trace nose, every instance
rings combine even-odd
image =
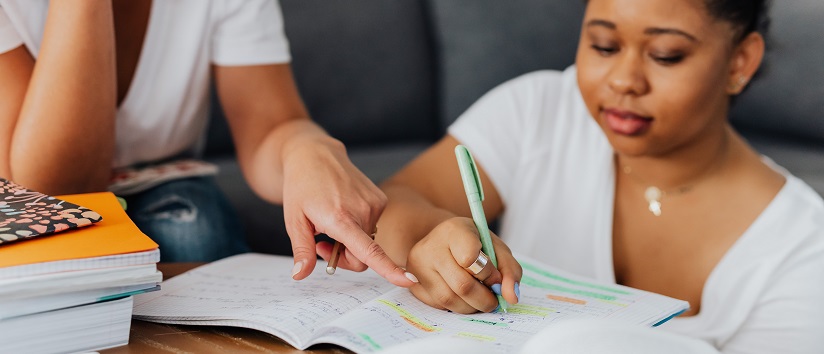
[[[627,95],[638,96],[647,93],[650,88],[643,69],[643,61],[639,54],[629,53],[618,58],[613,67],[608,78],[609,87],[616,93],[622,95]]]

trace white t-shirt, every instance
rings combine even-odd
[[[499,86],[480,99],[449,128],[449,133],[468,147],[489,176],[505,205],[500,235],[514,250],[578,274],[615,283],[612,253],[612,232],[615,170],[612,149],[603,133],[587,111],[577,86],[575,67],[562,72],[544,71],[528,74]],[[700,313],[694,317],[674,318],[660,328],[705,340],[725,353],[819,353],[824,347],[824,225],[824,202],[807,184],[777,166],[787,178],[787,182],[769,205],[725,255],[711,273],[704,286]]]
[[[203,133],[208,112],[208,90],[210,79],[210,65],[234,66],[285,63],[290,60],[288,43],[283,32],[282,14],[276,0],[153,0],[144,44],[130,88],[117,113],[116,121],[116,149],[113,168],[158,160],[193,151]],[[40,49],[48,7],[48,0],[0,0],[0,54],[23,44],[36,59]]]

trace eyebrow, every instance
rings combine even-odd
[[[651,28],[644,29],[644,33],[648,35],[659,35],[663,34],[678,35],[682,36],[694,42],[698,42],[698,40],[692,35],[684,31],[673,28],[662,28],[655,27]],[[599,26],[614,30],[617,29],[617,25],[614,23],[606,20],[598,19],[594,19],[586,22],[586,27]]]
[[[679,35],[683,36],[690,40],[694,42],[699,42],[696,38],[688,33],[677,29],[671,28],[647,28],[644,32],[645,34],[654,35],[666,34]]]

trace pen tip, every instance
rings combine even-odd
[[[333,275],[335,273],[336,269],[336,268],[328,266],[326,268],[326,273],[330,275]]]
[[[497,295],[498,303],[499,301],[499,306],[500,310],[504,313],[508,313],[508,304],[505,299],[501,295]]]

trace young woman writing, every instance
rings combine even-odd
[[[382,186],[390,201],[379,223],[378,241],[396,262],[407,267],[421,281],[410,289],[421,300],[433,306],[459,312],[492,311],[498,304],[489,286],[497,285],[508,302],[515,303],[521,269],[509,249],[575,273],[687,300],[692,309],[661,328],[706,341],[725,353],[813,353],[824,347],[820,330],[824,324],[824,308],[819,301],[824,289],[824,202],[809,186],[752,149],[731,127],[727,117],[732,101],[755,75],[764,54],[765,1],[709,0],[589,0],[585,13],[575,65],[562,72],[545,71],[530,73],[499,86],[480,99],[450,127],[447,135]],[[459,142],[471,150],[479,166],[486,197],[484,208],[488,219],[500,219],[500,238],[494,237],[500,270],[486,269],[475,276],[467,269],[479,256],[481,246],[466,202],[453,150]]]

